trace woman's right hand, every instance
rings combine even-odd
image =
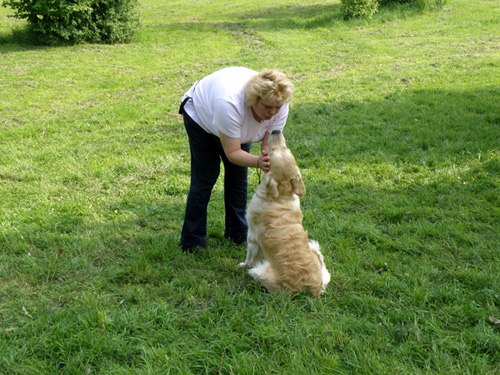
[[[271,163],[270,162],[270,158],[264,150],[262,150],[262,154],[258,159],[257,167],[261,169],[265,173],[269,172]]]

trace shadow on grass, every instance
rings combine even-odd
[[[164,200],[150,200],[139,197],[118,198],[98,208],[100,218],[96,221],[91,219],[85,204],[80,201],[52,201],[42,207],[33,206],[22,221],[12,230],[3,230],[0,235],[0,258],[5,269],[15,270],[34,282],[59,282],[69,278],[82,278],[91,283],[92,279],[103,280],[115,285],[140,284],[160,285],[180,277],[196,278],[200,274],[223,282],[228,275],[235,272],[245,274],[235,266],[245,258],[245,249],[223,238],[223,223],[217,218],[218,212],[223,219],[223,206],[218,201],[223,199],[221,192],[215,192],[209,210],[210,217],[207,238],[210,252],[202,254],[188,254],[182,252],[179,242],[185,206],[184,200],[179,198],[185,192],[181,191],[172,196],[171,189],[166,188]],[[242,278],[242,284],[250,281]]]
[[[377,249],[381,257],[386,252],[411,256],[431,255],[439,262],[458,257],[472,263],[481,258],[481,262],[494,261],[496,243],[500,239],[494,228],[499,226],[500,184],[500,109],[497,104],[500,99],[500,91],[496,86],[460,92],[427,90],[392,95],[381,101],[355,102],[309,103],[292,106],[285,134],[302,172],[307,191],[302,200],[305,222],[312,238],[321,239],[335,252],[339,248]]]
[[[197,31],[202,32],[220,29],[231,31],[249,30],[264,31],[268,31],[302,29],[311,29],[332,26],[341,19],[339,3],[331,5],[315,5],[293,6],[280,6],[263,8],[253,12],[237,14],[234,15],[235,20],[231,22],[222,22],[198,21],[174,23],[163,25],[156,25],[169,30],[175,31],[182,30]]]
[[[402,252],[409,244],[396,238],[388,239],[378,226],[399,225],[416,220],[432,225],[441,220],[440,232],[456,233],[457,238],[481,248],[476,235],[483,233],[489,245],[499,236],[491,230],[499,224],[490,208],[499,205],[500,167],[499,157],[500,143],[500,92],[495,86],[481,89],[461,92],[443,91],[419,91],[391,96],[382,101],[358,102],[309,103],[292,106],[285,135],[301,169],[308,192],[302,201],[308,230],[312,238],[321,240],[321,245],[333,249],[328,243],[339,237],[352,235],[353,231],[342,231],[329,215],[340,213],[359,226],[353,235],[362,246],[367,241]],[[100,205],[99,222],[88,221],[93,214],[85,213],[84,202],[51,202],[44,208],[35,208],[20,219],[14,230],[2,232],[0,247],[18,255],[30,253],[43,257],[49,254],[55,258],[60,251],[87,257],[95,272],[109,272],[106,278],[118,283],[137,282],[159,283],[162,279],[172,277],[175,267],[204,273],[208,277],[225,277],[213,273],[214,268],[220,269],[222,274],[244,258],[244,249],[234,249],[222,239],[223,206],[220,191],[213,195],[211,202],[215,207],[209,230],[212,243],[224,250],[213,253],[212,257],[228,258],[228,266],[214,261],[204,268],[203,259],[183,255],[178,245],[184,210],[184,197],[188,193],[181,188],[165,187],[163,200],[155,201],[143,198],[151,193],[137,184],[138,193],[128,193],[126,198],[117,197],[109,203]],[[412,253],[425,251],[427,244],[413,246]],[[430,182],[418,183],[423,173],[429,175]],[[395,182],[394,169],[401,173],[401,182]],[[1,256],[16,263],[5,250]],[[319,221],[308,214],[314,211]],[[464,209],[468,204],[472,206],[470,212]],[[438,249],[440,245],[434,242],[433,246]],[[485,212],[477,217],[478,210]],[[78,267],[77,262],[68,266]]]
[[[75,277],[82,272],[88,273],[89,278],[102,277],[113,283],[160,283],[162,278],[169,279],[169,273],[159,264],[172,264],[176,258],[181,257],[181,251],[178,245],[178,224],[181,220],[180,212],[183,212],[183,204],[168,202],[167,196],[164,202],[125,199],[102,207],[99,213],[99,222],[89,219],[88,211],[83,207],[81,202],[54,202],[47,206],[38,208],[33,207],[27,218],[14,231],[4,231],[0,237],[0,248],[10,250],[0,252],[6,266],[18,263],[14,268],[20,272],[43,281],[65,279],[70,273]],[[30,268],[35,265],[44,265],[37,270]]]
[[[22,50],[33,50],[47,47],[40,45],[37,35],[34,33],[29,25],[23,27],[17,26],[13,27],[11,31],[6,33],[0,33],[0,53],[8,53],[17,51]]]
[[[451,164],[461,159],[476,158],[480,155],[500,151],[500,91],[498,87],[491,86],[480,89],[460,92],[453,91],[425,90],[390,95],[382,101],[352,102],[308,103],[292,106],[286,132],[295,144],[295,151],[301,155],[301,163],[303,167],[322,167],[321,163],[316,165],[316,161],[338,163],[380,159],[390,162],[424,165],[431,167],[442,163]]]
[[[340,4],[331,4],[325,5],[315,4],[317,5],[281,6],[263,9],[253,12],[247,14],[242,17],[245,21],[250,21],[252,27],[258,30],[269,31],[292,29],[311,29],[321,27],[332,26],[336,21],[341,20],[340,9]]]
[[[355,27],[368,22],[373,23],[378,19],[383,22],[408,17],[419,14],[418,9],[404,5],[391,5],[382,7],[372,21],[362,18],[345,21],[340,4],[316,4],[314,5],[287,5],[268,7],[249,12],[235,13],[231,15],[235,20],[228,22],[215,22],[194,20],[189,22],[182,22],[158,25],[152,27],[165,29],[162,31],[176,31],[180,30],[204,32],[220,29],[235,32],[244,30],[248,32],[254,31],[270,32],[292,30],[308,30],[327,27],[332,28],[339,24],[351,25]]]

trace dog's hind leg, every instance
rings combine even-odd
[[[249,275],[256,281],[260,283],[265,287],[267,291],[271,293],[279,291],[281,287],[277,282],[275,274],[269,262],[265,261],[263,263],[259,263],[254,267],[248,270]]]
[[[325,290],[329,282],[331,277],[330,274],[326,268],[324,261],[323,255],[321,254],[320,247],[318,242],[313,240],[309,240],[309,246],[311,249],[317,253],[319,260],[321,264],[322,280],[322,289]]]

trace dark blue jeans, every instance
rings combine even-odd
[[[191,161],[191,184],[187,199],[185,215],[180,242],[183,247],[206,246],[207,218],[207,210],[212,190],[219,176],[221,158],[225,168],[224,179],[225,227],[225,237],[239,243],[246,241],[248,228],[245,216],[247,199],[247,167],[238,166],[230,162],[226,157],[219,138],[204,131],[185,111],[183,114],[185,127],[189,138]],[[251,143],[241,145],[242,149],[249,152]]]

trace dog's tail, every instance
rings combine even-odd
[[[254,267],[248,270],[249,275],[256,281],[260,283],[265,287],[268,292],[272,293],[277,291],[281,288],[277,281],[275,273],[273,269],[268,261],[264,261],[264,262],[256,264]]]
[[[309,247],[314,251],[317,253],[321,265],[322,271],[322,285],[321,289],[322,289],[318,294],[325,290],[329,282],[331,277],[330,274],[326,268],[323,257],[320,250],[320,246],[318,242],[313,240],[309,240]]]

